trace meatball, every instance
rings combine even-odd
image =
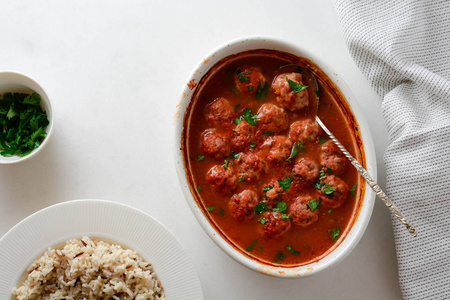
[[[278,181],[275,181],[265,187],[268,190],[265,192],[264,201],[269,209],[271,209],[276,205],[277,201],[282,201],[286,200],[287,195],[285,191],[280,186]]]
[[[302,141],[312,140],[316,140],[320,132],[320,128],[318,124],[313,120],[309,119],[304,119],[306,120],[297,121],[291,124],[290,129],[289,135],[292,140],[297,142]]]
[[[236,150],[241,151],[242,151],[249,147],[251,143],[255,141],[256,140],[255,135],[256,137],[256,127],[250,124],[245,121],[241,121],[236,127],[233,133],[231,140],[231,147]]]
[[[289,158],[292,146],[292,142],[289,138],[282,136],[274,136],[268,138],[260,147],[261,150],[260,155],[265,158],[268,162],[275,164],[281,164],[285,162]]]
[[[230,145],[228,138],[218,132],[214,127],[213,129],[208,129],[203,132],[201,136],[201,149],[204,153],[217,159],[221,159],[227,157],[231,150]]]
[[[233,169],[229,167],[226,169],[221,165],[215,165],[208,171],[207,175],[207,180],[212,186],[215,191],[221,193],[228,193],[234,190],[236,186],[237,181]]]
[[[242,93],[252,95],[256,94],[258,87],[263,88],[266,83],[266,79],[258,69],[254,67],[245,66],[238,68],[234,77],[237,89]]]
[[[312,198],[308,196],[300,196],[294,200],[294,201],[290,206],[290,213],[291,219],[293,224],[301,226],[306,226],[311,224],[318,220],[318,208],[312,211],[308,205],[307,205]]]
[[[263,104],[258,111],[257,121],[258,120],[257,124],[262,132],[267,132],[272,131],[277,133],[287,128],[288,126],[288,116],[284,110],[284,109],[272,104]]]
[[[279,237],[285,233],[290,228],[291,224],[289,219],[287,218],[283,218],[282,214],[278,212],[269,211],[264,213],[263,216],[265,220],[265,222],[263,226],[263,231],[265,236],[269,238],[275,238]]]
[[[310,184],[314,183],[319,175],[319,168],[316,163],[312,160],[308,158],[302,158],[295,163],[292,171],[293,175],[293,180],[305,184]]]
[[[218,98],[211,103],[206,106],[205,110],[207,121],[211,124],[217,126],[230,127],[233,123],[234,117],[235,119],[235,114],[233,108],[229,102],[224,98]]]
[[[336,208],[342,205],[343,202],[347,199],[348,193],[348,188],[345,182],[339,178],[333,175],[326,175],[323,179],[320,185],[320,189],[317,193],[321,199],[323,205],[333,208]]]
[[[321,163],[323,167],[330,168],[334,174],[341,174],[346,168],[348,163],[347,159],[337,146],[333,141],[329,140],[322,145],[322,150]]]
[[[238,159],[232,161],[231,164],[236,171],[238,177],[244,177],[248,181],[254,180],[258,180],[262,174],[267,171],[267,165],[265,161],[256,155],[252,153],[240,153]]]
[[[252,190],[245,190],[240,193],[233,195],[228,205],[230,212],[234,218],[240,221],[245,220],[251,219],[255,214],[253,207],[259,203],[258,195]]]
[[[276,100],[280,106],[287,109],[292,111],[296,110],[301,109],[308,106],[309,102],[309,94],[307,89],[302,90],[297,92],[297,93],[293,91],[287,79],[292,81],[297,84],[303,84],[302,79],[302,75],[298,73],[285,73],[278,75],[272,84],[272,88],[274,89],[274,92],[277,96]]]

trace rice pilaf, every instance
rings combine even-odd
[[[83,299],[134,299],[138,300],[165,299],[163,288],[155,273],[151,264],[147,262],[133,250],[99,240],[95,241],[87,237],[80,239],[73,239],[66,242],[63,249],[50,248],[39,258],[32,263],[28,269],[28,276],[25,282],[12,289],[13,296],[20,300],[31,299],[64,299],[68,300]]]

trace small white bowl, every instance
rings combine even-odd
[[[366,168],[372,177],[376,179],[376,157],[369,128],[351,91],[338,74],[329,64],[312,53],[298,46],[275,38],[259,37],[246,37],[229,42],[216,49],[204,58],[188,78],[181,94],[175,116],[175,135],[174,152],[177,174],[186,199],[194,215],[207,234],[223,251],[238,262],[252,270],[268,275],[284,278],[296,278],[308,276],[319,272],[339,263],[353,250],[364,233],[371,216],[376,195],[366,183],[360,209],[352,226],[345,237],[332,249],[317,261],[296,267],[287,267],[267,265],[253,259],[237,250],[224,239],[211,224],[202,209],[198,205],[191,191],[194,191],[195,187],[190,186],[187,169],[183,155],[183,131],[191,97],[197,88],[197,84],[212,66],[227,56],[249,50],[262,49],[275,50],[291,54],[298,57],[307,58],[324,71],[345,97],[357,123],[362,144]]]
[[[0,155],[0,164],[10,164],[15,163],[29,159],[33,157],[45,147],[48,142],[52,132],[54,119],[52,108],[48,95],[45,91],[37,82],[25,75],[20,73],[9,71],[0,71],[0,94],[2,95],[9,92],[30,93],[35,92],[39,94],[41,98],[41,109],[47,113],[47,118],[49,121],[49,125],[45,128],[44,128],[47,134],[38,148],[35,149],[27,155],[22,157],[15,155],[5,157]]]

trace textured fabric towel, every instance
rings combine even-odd
[[[382,111],[389,135],[389,145],[384,155],[387,177],[386,192],[404,215],[415,227],[418,233],[418,238],[412,238],[406,228],[393,217],[392,223],[394,228],[399,271],[399,279],[404,299],[450,299],[450,30],[450,1],[425,0],[415,1],[360,1],[336,0],[336,7],[344,37],[354,60],[382,99]]]

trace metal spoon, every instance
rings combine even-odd
[[[324,124],[317,115],[317,111],[319,106],[319,93],[315,93],[317,100],[317,108],[315,116],[315,120],[328,135],[331,139],[348,159],[366,181],[376,194],[381,201],[388,207],[391,212],[407,229],[413,237],[417,237],[416,229],[408,222],[402,214],[372,178],[367,171],[345,148]],[[298,73],[301,73],[307,83],[315,91],[319,91],[319,88],[316,77],[306,68],[295,65],[288,65],[281,68],[277,73],[284,73],[291,72],[295,69]]]

